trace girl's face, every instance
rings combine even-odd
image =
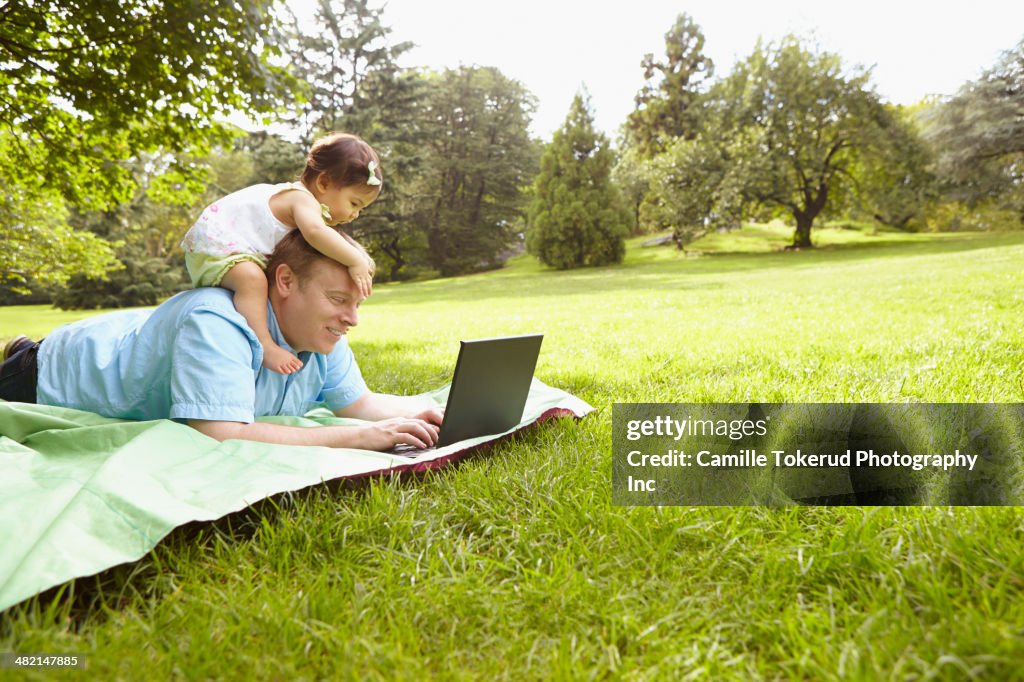
[[[331,217],[329,222],[332,226],[351,222],[359,216],[361,211],[374,202],[379,194],[376,188],[365,185],[354,185],[339,187],[327,181],[322,174],[317,183],[320,191],[320,201],[328,207]]]

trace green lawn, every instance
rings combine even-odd
[[[794,253],[771,251],[755,237],[787,234],[769,225],[695,244],[684,255],[671,249],[640,249],[636,239],[620,267],[564,272],[546,271],[524,256],[499,273],[378,287],[350,338],[372,389],[396,392],[423,391],[449,380],[459,339],[540,331],[546,334],[537,374],[542,380],[575,393],[599,409],[583,421],[550,423],[441,473],[355,485],[327,486],[280,498],[217,522],[179,529],[142,561],[78,582],[59,596],[33,600],[0,616],[0,651],[86,654],[91,678],[417,679],[421,678],[578,679],[1024,679],[1024,515],[1019,508],[627,508],[611,506],[610,424],[612,403],[665,401],[1024,402],[1024,234],[905,235],[828,230],[817,233],[822,249]],[[63,317],[35,307],[0,309],[0,338],[25,329],[41,336]]]

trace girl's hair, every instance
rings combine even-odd
[[[370,145],[356,135],[344,133],[332,133],[314,142],[307,156],[306,165],[300,180],[309,187],[324,172],[333,184],[341,187],[366,184],[370,177],[370,161],[375,162],[374,175],[378,181],[382,180],[379,157]],[[379,192],[381,184],[369,185]]]

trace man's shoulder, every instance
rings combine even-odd
[[[199,327],[207,328],[212,327],[235,328],[241,334],[257,344],[256,337],[243,316],[235,309],[231,291],[216,287],[202,287],[180,293],[172,297],[153,310],[146,326],[162,335],[176,335],[186,328]]]
[[[201,287],[179,293],[164,302],[154,310],[154,314],[168,312],[177,315],[186,315],[199,310],[207,310],[224,314],[240,320],[244,323],[244,319],[237,311],[234,306],[232,293],[228,290],[218,287]]]
[[[246,357],[246,363],[258,355],[256,367],[262,354],[258,338],[245,319],[234,307],[232,292],[212,286],[183,292],[166,301],[153,312],[146,335],[173,339],[173,346],[187,349],[198,361],[204,358],[211,362],[218,356]]]

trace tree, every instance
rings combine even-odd
[[[665,36],[666,58],[664,62],[654,60],[653,54],[646,54],[641,63],[644,70],[645,84],[635,97],[636,107],[627,119],[626,130],[630,146],[636,147],[643,158],[650,158],[662,152],[678,137],[691,139],[696,135],[701,117],[700,98],[702,86],[709,82],[713,72],[713,61],[703,53],[705,38],[700,28],[690,16],[684,13],[678,16],[673,26]]]
[[[308,85],[311,97],[303,104],[298,121],[303,129],[303,142],[306,147],[319,135],[336,130],[358,134],[374,147],[382,159],[385,184],[379,199],[350,229],[355,237],[365,244],[378,261],[378,277],[396,279],[423,238],[415,234],[412,197],[409,192],[418,172],[424,140],[422,131],[423,79],[415,71],[401,71],[396,60],[413,45],[407,41],[391,45],[388,37],[392,30],[383,23],[383,9],[371,9],[367,0],[319,0],[315,16],[315,29],[309,34],[298,33],[290,48],[294,69]]]
[[[624,239],[630,232],[630,213],[619,190],[610,180],[613,157],[606,137],[595,130],[588,100],[583,94],[576,94],[564,124],[553,136],[541,159],[541,170],[534,183],[534,198],[530,206],[526,248],[545,264],[561,269],[609,264],[621,262],[625,252]]]
[[[3,246],[0,250],[0,283],[9,284],[15,293],[29,294],[28,285],[64,285],[76,272],[99,278],[120,265],[112,250],[118,244],[110,244],[91,233],[74,230],[68,223],[68,212],[62,197],[56,190],[38,184],[33,186],[8,185],[0,196],[0,223],[3,227]]]
[[[162,155],[141,155],[129,164],[137,189],[131,200],[108,209],[91,211],[73,210],[68,222],[80,231],[116,243],[117,270],[101,277],[85,273],[73,275],[65,285],[54,293],[53,301],[56,306],[65,309],[109,308],[154,305],[161,299],[190,287],[179,242],[202,206],[217,196],[247,184],[247,158],[230,150],[199,159],[183,154],[173,157]]]
[[[617,158],[612,170],[612,180],[620,189],[632,215],[630,229],[635,235],[650,231],[650,224],[645,224],[641,219],[641,207],[650,187],[651,161],[643,158],[635,147],[624,145]]]
[[[354,236],[366,245],[378,261],[379,273],[392,281],[404,277],[403,267],[420,259],[425,251],[425,237],[416,225],[417,197],[414,193],[418,178],[422,175],[427,143],[427,83],[420,73],[413,70],[403,71],[382,70],[370,73],[361,85],[356,114],[350,118],[354,126],[374,146],[382,160],[385,185],[378,200],[350,227]]]
[[[295,36],[289,49],[293,71],[306,85],[309,98],[302,102],[298,121],[303,129],[303,146],[307,147],[319,136],[336,130],[369,136],[377,113],[386,107],[386,102],[376,98],[381,92],[367,92],[366,81],[380,75],[388,76],[382,80],[390,83],[398,72],[397,58],[412,47],[411,41],[391,45],[388,39],[391,29],[382,23],[383,9],[371,9],[368,0],[318,0],[314,17],[313,31],[303,33],[296,24]]]
[[[751,211],[786,211],[795,219],[794,247],[811,247],[811,227],[841,182],[849,180],[851,166],[860,153],[887,144],[891,118],[868,84],[869,74],[863,71],[845,75],[838,55],[810,52],[795,37],[787,37],[780,44],[766,47],[759,43],[750,57],[737,65],[729,76],[715,85],[708,94],[708,114],[702,131],[694,139],[702,149],[684,150],[687,161],[677,175],[688,178],[674,185],[662,182],[653,200],[668,205],[704,206],[704,222],[726,226]],[[680,196],[697,188],[707,194],[701,198]],[[682,170],[710,174],[695,180]]]
[[[67,213],[60,198],[82,209],[108,209],[131,198],[135,190],[129,159],[159,149],[198,149],[227,136],[230,128],[215,118],[240,108],[255,113],[271,111],[293,82],[284,69],[268,63],[280,44],[271,0],[242,0],[211,5],[187,0],[42,0],[30,3],[11,0],[0,6],[0,180],[12,198],[0,219],[0,250],[10,259],[0,267],[0,278],[34,278],[37,283],[62,282],[75,273],[97,278],[117,262],[110,247],[93,235],[78,232],[64,220]]]
[[[935,124],[929,130],[929,136],[943,151],[941,160],[948,171],[971,172],[977,165],[990,160],[1006,160],[1024,155],[1024,38],[1015,48],[1004,52],[997,64],[986,72],[976,81],[965,84],[956,95],[936,111]]]
[[[216,7],[187,0],[43,0],[32,3],[10,1],[0,7],[0,118],[14,141],[8,155],[0,161],[0,176],[7,184],[16,178],[37,175],[75,204],[106,208],[131,195],[131,174],[118,163],[139,151],[165,147],[176,151],[222,137],[227,129],[215,119],[238,109],[264,113],[276,108],[279,95],[293,83],[283,68],[270,65],[269,58],[278,51],[280,40],[270,0],[244,0],[216,3]],[[37,144],[45,149],[42,164],[31,148]]]
[[[713,229],[733,229],[739,227],[745,208],[744,190],[748,174],[754,172],[748,150],[756,144],[748,130],[745,135],[726,139],[702,134],[691,140],[679,138],[665,152],[648,163],[650,190],[640,208],[642,222],[658,231],[671,229],[674,243],[681,250]]]
[[[252,169],[246,174],[241,174],[244,179],[239,188],[253,184],[289,182],[296,180],[304,169],[306,152],[300,144],[286,140],[280,136],[262,131],[250,133],[236,142],[235,149],[243,154]],[[222,190],[222,194],[229,193]]]
[[[939,196],[935,177],[931,170],[933,159],[932,151],[922,138],[914,119],[913,111],[895,106],[886,106],[885,129],[887,140],[884,144],[874,145],[857,156],[850,168],[850,210],[855,214],[865,215],[884,225],[902,230],[919,229],[926,207]]]
[[[1003,53],[996,65],[982,74],[978,80],[965,84],[955,96],[924,115],[924,135],[939,153],[936,168],[938,175],[944,180],[947,197],[968,205],[991,204],[1015,210],[1024,218],[1024,88],[1024,39],[1016,47]]]
[[[536,145],[529,135],[528,128],[536,100],[519,82],[508,78],[494,67],[460,67],[428,76],[428,92],[421,115],[424,143],[422,168],[410,190],[417,200],[413,221],[426,237],[428,262],[445,277],[500,266],[516,238],[514,226],[524,213],[524,189],[536,172],[538,157]]]

